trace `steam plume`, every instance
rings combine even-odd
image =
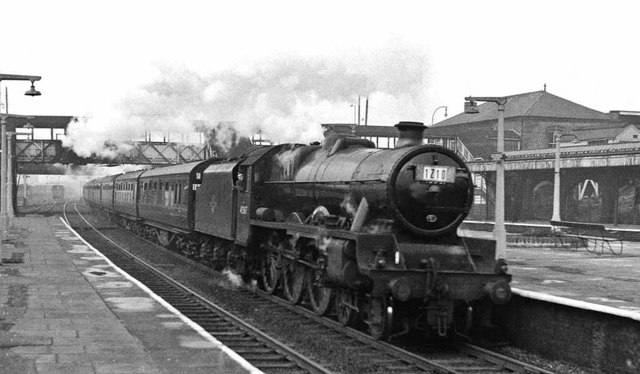
[[[264,138],[276,143],[313,141],[321,138],[320,124],[330,122],[353,123],[354,110],[349,104],[355,104],[358,96],[368,96],[370,100],[370,124],[393,124],[400,120],[426,118],[423,112],[427,61],[424,52],[402,45],[376,51],[354,52],[346,58],[321,58],[283,57],[256,64],[246,64],[224,71],[207,74],[198,73],[183,66],[157,65],[157,78],[121,100],[117,109],[96,114],[79,123],[71,124],[65,145],[70,146],[80,155],[111,156],[127,148],[126,142],[142,138],[145,133],[159,132],[164,134],[193,132],[195,121],[214,129],[219,122],[232,121],[237,135],[249,137],[260,132]],[[219,137],[223,144],[225,136]]]

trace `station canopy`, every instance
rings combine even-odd
[[[34,127],[32,128],[51,129],[66,129],[68,124],[72,121],[76,121],[78,118],[71,116],[65,116],[33,115],[35,116],[27,115],[15,115],[9,114],[7,121],[8,128],[19,128],[23,127],[28,123]]]

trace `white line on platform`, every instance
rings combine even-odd
[[[135,284],[146,293],[189,326],[197,332],[207,340],[215,345],[250,373],[255,374],[263,373],[235,352],[211,335],[199,325],[194,322],[180,312],[136,279],[118,267],[105,256],[91,245],[66,223],[61,216],[60,219],[66,227],[88,247],[126,278]]]
[[[556,296],[534,291],[530,291],[516,288],[511,289],[514,294],[524,297],[533,299],[567,306],[587,310],[614,315],[616,316],[633,319],[633,320],[640,321],[640,312],[634,311],[628,311],[623,309],[597,304]]]

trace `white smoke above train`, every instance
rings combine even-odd
[[[424,109],[428,71],[428,61],[426,51],[398,42],[375,50],[350,51],[338,56],[281,56],[257,62],[244,62],[224,71],[202,73],[177,64],[158,63],[154,79],[124,97],[114,105],[70,124],[64,144],[82,156],[96,155],[109,158],[131,149],[127,142],[152,138],[149,134],[165,134],[163,141],[170,134],[178,134],[168,140],[181,141],[184,135],[195,132],[194,123],[214,128],[219,122],[232,122],[237,135],[249,137],[260,133],[262,138],[276,143],[293,142],[307,142],[321,139],[321,123],[353,123],[357,114],[356,104],[358,96],[369,97],[369,124],[393,124],[400,120],[426,120]],[[228,137],[219,137],[222,146],[228,145]],[[363,119],[365,108],[363,99],[360,114]]]

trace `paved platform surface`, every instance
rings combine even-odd
[[[512,285],[516,294],[584,308],[619,315],[640,321],[640,242],[623,241],[623,251],[619,256],[605,250],[602,254],[590,253],[584,248],[562,248],[558,246],[531,246],[533,247],[507,245],[507,256],[510,272],[513,276]],[[461,236],[481,237],[490,238],[493,233],[482,231],[458,230]]]
[[[0,267],[0,373],[92,373],[246,373],[259,371],[205,332],[194,329],[188,319],[166,306],[133,280],[124,275],[70,232],[59,219],[53,218],[16,218],[2,250],[4,260],[22,257],[22,263],[6,264]]]

